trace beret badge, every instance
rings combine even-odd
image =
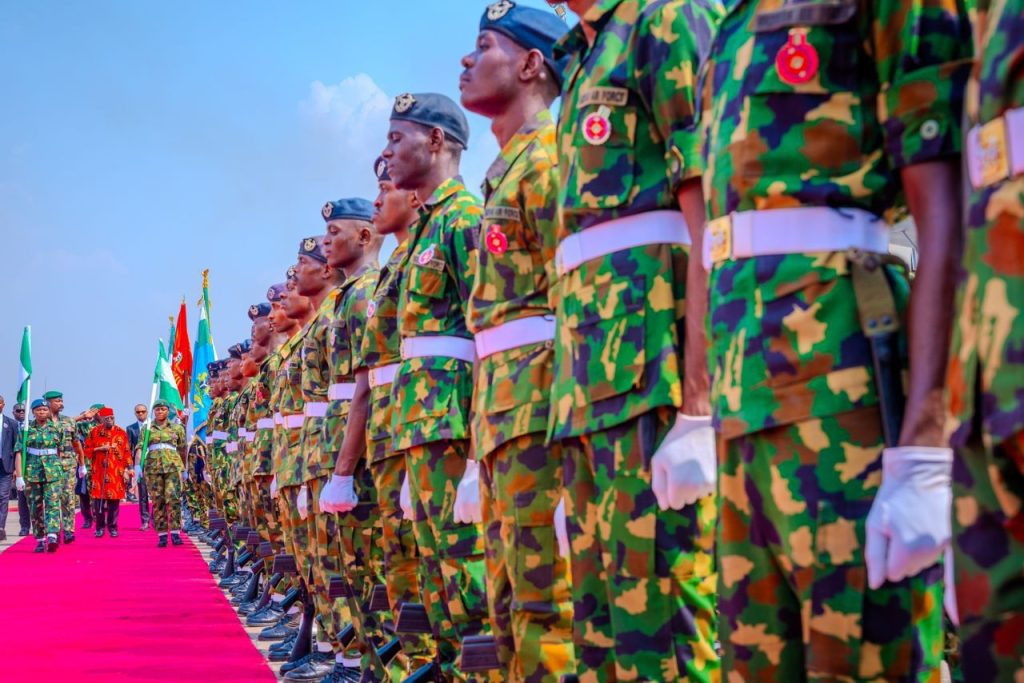
[[[273,287],[270,287],[267,292],[267,296],[268,300],[272,300],[273,299],[275,295],[275,291]],[[250,308],[251,312],[252,308]]]
[[[410,110],[416,101],[414,96],[409,93],[404,93],[395,98],[394,111],[401,114]]]
[[[488,6],[487,11],[487,19],[491,21],[497,21],[506,15],[516,5],[510,0],[501,0]]]
[[[255,305],[251,305],[249,309],[249,314],[254,317],[259,315],[259,307]]]
[[[303,243],[303,250],[307,252],[311,252],[315,249],[316,245],[316,241],[312,238],[306,238]]]
[[[333,211],[332,203],[326,202],[322,209],[322,215],[326,220],[330,216]]]

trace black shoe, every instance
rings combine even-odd
[[[92,527],[92,520],[85,520],[82,525],[81,529],[88,529]]]
[[[42,553],[46,551],[46,544],[44,540],[39,540],[37,546],[34,550],[35,553]]]
[[[289,627],[286,623],[282,622],[266,628],[261,631],[258,636],[258,640],[265,642],[277,640],[286,640],[296,629]]]
[[[160,548],[167,547],[167,539],[166,535],[160,535],[158,539],[157,547]]]
[[[287,637],[283,640],[272,643],[267,650],[272,653],[277,652],[283,652],[287,655],[292,649],[298,636],[297,628]]]
[[[58,548],[58,541],[56,535],[48,536],[46,548],[47,552],[52,553],[56,552]]]
[[[245,623],[249,626],[269,626],[277,624],[284,616],[281,610],[275,606],[271,605],[252,613],[247,618]]]
[[[285,670],[290,664],[286,664],[281,667],[281,673],[285,673],[284,681],[319,681],[333,671],[335,667],[335,655],[331,652],[317,652],[313,653],[309,661],[299,667],[293,667]]]
[[[24,537],[29,535],[31,530],[27,529],[20,529],[18,533],[19,537]]]
[[[75,540],[75,534],[70,532],[63,532],[63,544],[72,544]]]
[[[181,540],[180,535],[176,533],[171,533],[171,543],[176,546],[180,546],[183,545],[183,541]]]
[[[0,530],[0,541],[8,540],[7,539],[7,535],[5,530],[1,529]]]
[[[318,653],[317,651],[303,656],[296,660],[287,662],[280,668],[279,673],[284,674],[303,668],[311,662]]]
[[[237,611],[240,616],[247,616],[253,613],[256,609],[259,599],[251,601],[245,602],[240,603],[237,608]]]
[[[94,537],[98,538],[102,537],[104,534],[104,530],[100,528],[98,528],[95,532]]]
[[[150,527],[149,523],[147,522],[143,522],[140,528],[141,531],[148,531]]]
[[[115,538],[119,536],[119,533],[117,529],[111,529],[109,532],[110,537]]]

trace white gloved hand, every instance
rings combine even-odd
[[[951,507],[952,503],[951,474],[953,454],[950,448],[908,446],[887,448],[883,452],[883,478],[867,518],[865,554],[869,585],[873,589],[879,588],[886,580],[895,582],[916,574],[937,562],[951,538]]]
[[[204,469],[203,476],[203,480],[207,483],[212,485],[212,477],[208,470]]]
[[[26,486],[24,478],[20,476],[16,478],[16,490],[20,492],[20,491],[24,491]]]
[[[307,519],[309,513],[308,506],[308,487],[304,485],[300,487],[297,497],[297,510],[300,518],[304,520]]]
[[[570,557],[570,544],[568,536],[566,515],[564,498],[561,498],[554,514],[554,527],[557,543],[557,547],[559,555],[566,559]]]
[[[661,510],[679,509],[692,504],[715,491],[717,478],[717,460],[714,430],[711,426],[711,418],[690,416],[679,413],[671,429],[653,456],[651,462],[652,489]]]
[[[405,520],[411,521],[414,519],[413,514],[413,507],[408,473],[406,471],[400,491],[400,499],[399,503]]]
[[[319,503],[322,510],[332,513],[342,513],[351,511],[358,503],[358,498],[354,490],[354,477],[332,474],[331,478],[320,494]]]
[[[471,459],[467,461],[465,472],[457,487],[454,509],[454,523],[482,523],[482,516],[480,494],[479,463]]]
[[[272,499],[278,497],[277,479],[275,474],[271,481],[270,486],[270,494]]]
[[[134,467],[134,473],[137,481],[141,481],[143,473],[142,472],[142,468],[139,464]]]
[[[79,465],[78,470],[78,475],[81,479],[85,477],[87,473],[87,469],[85,465]]]
[[[190,479],[190,472],[188,468],[185,468],[183,472],[183,480],[187,483]]]
[[[949,545],[946,550],[944,561],[944,604],[946,612],[949,618],[956,627],[960,625],[959,614],[955,588],[955,579],[954,556],[952,545]]]

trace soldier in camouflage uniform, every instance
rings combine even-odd
[[[1020,142],[1024,137],[1024,4],[1019,0],[993,0],[979,3],[975,33],[978,56],[967,92],[965,154],[969,173],[965,187],[966,242],[953,330],[953,344],[947,381],[950,439],[956,453],[953,470],[953,542],[961,641],[961,666],[966,680],[991,681],[1024,679],[1024,604],[1021,579],[1024,558],[1024,329],[1024,149]]]
[[[361,652],[360,660],[339,662],[334,676],[343,676],[346,668],[373,672],[373,650],[390,638],[383,630],[383,619],[390,619],[390,615],[371,612],[369,608],[374,585],[384,584],[382,526],[372,474],[367,466],[365,433],[369,392],[368,375],[359,355],[369,297],[379,274],[378,254],[381,240],[371,225],[373,205],[365,199],[351,198],[328,202],[321,211],[327,226],[322,249],[329,265],[343,273],[344,281],[339,290],[328,340],[330,375],[329,403],[324,425],[324,466],[331,466],[332,476],[319,497],[319,506],[326,514],[334,516],[333,532],[340,540],[339,554],[342,564],[338,575],[346,578],[354,592],[355,613],[351,614]],[[387,672],[379,671],[375,675],[384,676]]]
[[[209,526],[209,508],[212,501],[212,494],[209,483],[205,480],[207,451],[205,443],[196,435],[193,439],[188,449],[185,470],[187,477],[183,485],[186,503],[193,521],[204,529]]]
[[[226,516],[230,523],[242,521],[242,502],[239,498],[238,491],[240,480],[239,416],[244,380],[241,371],[242,359],[245,348],[244,343],[238,343],[229,347],[226,371],[224,378],[227,394],[222,408],[221,423],[225,436],[223,452],[223,459],[220,464],[220,481]]]
[[[582,21],[556,47],[555,55],[569,55],[558,125],[560,218],[555,263],[558,277],[551,438],[579,444],[579,455],[565,462],[566,504],[571,543],[576,654],[580,680],[717,680],[714,537],[715,513],[713,441],[691,451],[674,448],[676,433],[710,434],[705,396],[687,390],[696,380],[684,363],[684,351],[695,343],[687,329],[690,231],[680,209],[685,184],[695,188],[700,172],[694,86],[700,55],[717,17],[714,9],[698,1],[568,3]],[[679,469],[665,464],[690,457],[693,480],[665,475]]]
[[[60,391],[47,391],[42,398],[47,401],[50,412],[50,420],[62,430],[63,436],[61,456],[65,471],[64,487],[62,490],[60,502],[62,535],[64,544],[74,543],[76,498],[75,487],[79,468],[84,468],[84,453],[79,436],[75,419],[62,415],[64,405],[63,396]]]
[[[549,107],[558,94],[565,63],[553,61],[553,44],[565,33],[565,24],[549,11],[496,2],[484,11],[474,51],[462,59],[461,100],[466,109],[490,118],[502,152],[486,173],[483,189],[485,204],[476,275],[466,317],[469,329],[475,336],[477,359],[473,406],[474,457],[480,462],[481,511],[486,535],[488,599],[499,655],[507,680],[558,682],[562,674],[575,673],[569,567],[556,542],[555,517],[562,500],[563,444],[546,445],[554,333],[553,301],[548,285],[556,280],[552,269],[556,245],[558,176],[555,126]]]
[[[37,541],[35,552],[40,553],[46,550],[53,552],[57,551],[60,528],[61,500],[66,474],[62,459],[61,449],[66,447],[66,436],[62,427],[50,419],[50,411],[46,401],[37,398],[32,404],[33,420],[26,429],[18,432],[15,448],[14,477],[18,491],[26,490],[31,509],[32,521],[32,530]]]
[[[246,480],[252,479],[247,474],[249,446],[247,423],[247,417],[253,389],[246,368],[250,367],[254,375],[255,367],[249,360],[252,349],[251,340],[245,340],[241,345],[241,354],[237,369],[238,398],[232,411],[231,418],[235,433],[236,452],[232,460],[231,473],[233,489],[239,510],[240,521],[250,528],[255,526]]]
[[[715,424],[720,436],[720,523],[718,540],[723,669],[742,680],[937,680],[942,648],[942,567],[936,563],[947,538],[951,454],[942,446],[940,396],[948,339],[934,328],[944,329],[952,304],[948,265],[956,248],[960,110],[971,42],[966,14],[958,3],[844,2],[794,5],[746,0],[730,3],[713,42],[701,85],[706,129],[704,191],[709,222],[702,241],[709,277],[710,363]],[[905,270],[888,261],[889,225],[907,211],[914,215],[922,248],[909,311]],[[912,358],[904,410],[898,359],[908,346]]]
[[[169,530],[173,545],[183,545],[180,537],[181,519],[181,483],[186,451],[185,428],[169,420],[170,404],[161,398],[153,404],[154,421],[149,427],[146,453],[142,452],[143,443],[141,439],[136,452],[136,477],[140,477],[140,470],[144,473],[153,503],[153,523],[158,535],[158,547],[166,547]]]
[[[469,129],[463,112],[446,96],[430,93],[406,94],[395,99],[384,157],[396,188],[415,191],[423,206],[412,229],[399,292],[399,332],[402,342],[402,359],[392,386],[392,399],[402,418],[392,422],[392,448],[405,452],[408,485],[415,510],[413,523],[421,560],[420,587],[437,645],[444,678],[464,678],[456,663],[461,638],[490,632],[486,601],[483,524],[455,521],[455,482],[467,471],[474,348],[464,315],[473,280],[481,204],[464,186],[458,174],[461,153],[468,143]]]
[[[226,360],[219,360],[216,373],[210,386],[211,404],[208,414],[208,421],[207,432],[210,440],[209,449],[210,457],[208,463],[211,479],[211,487],[216,507],[221,515],[227,515],[222,478],[222,470],[225,457],[224,450],[227,433],[224,428],[224,413],[227,390],[225,386],[226,374]]]

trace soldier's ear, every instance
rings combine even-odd
[[[523,57],[520,61],[518,77],[523,82],[528,82],[544,77],[546,68],[544,58],[542,53],[536,49],[530,49]]]
[[[431,152],[435,154],[441,153],[445,145],[445,135],[441,128],[437,127],[432,127],[428,137],[428,147]]]

